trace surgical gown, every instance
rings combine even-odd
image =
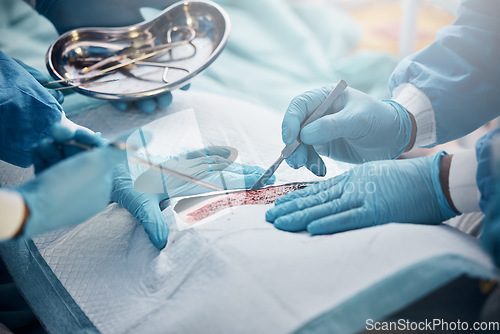
[[[498,62],[500,55],[500,1],[482,0],[464,0],[460,7],[457,20],[453,24],[442,29],[437,34],[435,42],[426,48],[400,62],[390,78],[389,87],[391,91],[402,84],[411,84],[424,93],[430,101],[433,110],[428,117],[434,117],[433,124],[429,131],[435,132],[423,146],[432,146],[450,141],[468,134],[499,115],[500,109],[500,66]]]
[[[62,107],[52,95],[41,85],[19,64],[0,50],[0,159],[21,167],[27,167],[31,165],[31,147],[45,137],[50,126],[61,121],[62,113]]]

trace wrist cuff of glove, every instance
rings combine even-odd
[[[396,112],[398,116],[397,118],[399,122],[399,130],[397,134],[396,133],[396,138],[402,138],[402,146],[396,155],[393,159],[400,157],[402,155],[409,144],[411,139],[412,129],[412,122],[410,117],[406,109],[398,103],[392,100],[381,100],[393,107]]]
[[[481,197],[478,187],[476,178],[478,163],[476,157],[476,150],[472,148],[472,149],[460,151],[453,154],[449,171],[449,180],[450,196],[454,205],[460,213],[480,212],[481,210],[479,204]]]
[[[415,119],[416,127],[416,134],[414,147],[430,147],[436,145],[436,127],[435,112],[429,99],[425,93],[415,86],[409,83],[404,83],[394,88],[392,95],[392,99],[403,106],[412,114]]]
[[[436,195],[441,214],[442,221],[445,221],[449,219],[458,215],[450,206],[442,189],[440,178],[440,165],[442,156],[447,155],[447,152],[442,151],[432,157],[431,164],[431,168],[430,172],[432,184]]]

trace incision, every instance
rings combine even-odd
[[[183,211],[181,214],[184,221],[192,224],[200,221],[226,208],[247,205],[270,204],[275,202],[279,197],[296,190],[301,189],[307,186],[307,183],[297,183],[295,184],[289,184],[285,185],[268,187],[257,190],[251,190],[213,196]]]

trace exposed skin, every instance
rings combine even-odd
[[[449,188],[449,174],[451,163],[453,156],[451,155],[445,155],[441,158],[440,165],[440,179],[442,190],[448,202],[448,203],[453,210],[458,213],[459,212],[455,206],[451,198],[451,196]]]
[[[415,119],[413,115],[409,112],[407,113],[409,114],[411,121],[412,127],[412,131],[410,140],[408,144],[408,145],[404,151],[405,153],[410,151],[413,147],[415,143],[416,137],[417,128]]]

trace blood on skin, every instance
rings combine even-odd
[[[212,202],[194,211],[187,214],[187,222],[193,222],[200,221],[226,208],[245,205],[268,204],[274,203],[278,198],[286,194],[299,189],[305,188],[308,184],[292,184],[290,185],[274,186],[256,190],[252,190],[224,195],[216,199]]]

